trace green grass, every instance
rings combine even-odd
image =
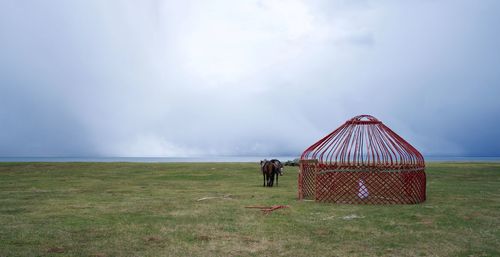
[[[427,202],[416,205],[368,206],[327,204],[296,200],[297,167],[286,167],[286,174],[280,178],[279,187],[263,188],[258,163],[180,163],[157,164],[129,163],[0,163],[0,256],[250,256],[500,256],[500,163],[429,163],[427,169],[428,179]],[[281,209],[264,216],[259,210],[243,208],[249,205],[273,205],[277,204],[290,205],[289,209]],[[199,201],[202,197],[221,197]],[[343,218],[356,215],[352,220]]]

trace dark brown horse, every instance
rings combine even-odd
[[[265,186],[272,187],[274,183],[274,179],[276,176],[276,185],[278,185],[278,177],[283,174],[283,166],[279,160],[275,159],[269,160],[269,161],[265,159],[265,160],[261,161],[261,168],[263,176],[264,181],[263,186]]]

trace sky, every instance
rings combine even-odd
[[[244,0],[240,1],[224,0],[175,1],[165,0],[74,0],[0,0],[0,156],[88,156],[167,157],[227,155],[296,155],[355,115],[372,114],[426,155],[473,156],[500,156],[500,0],[423,0],[419,1],[361,0]]]

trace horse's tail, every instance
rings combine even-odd
[[[275,167],[273,163],[269,161],[268,161],[264,164],[263,169],[263,174],[266,178],[266,183],[269,187],[273,186],[274,180],[275,171]]]

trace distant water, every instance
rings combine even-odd
[[[136,162],[159,163],[186,162],[258,162],[264,159],[278,159],[282,161],[294,160],[300,156],[205,156],[203,157],[0,157],[0,162]],[[425,160],[428,162],[500,162],[500,157],[471,157],[449,156],[425,156]]]
[[[428,162],[500,162],[500,156],[496,157],[475,157],[477,156],[471,157],[450,156],[424,156],[425,161]]]
[[[136,162],[159,163],[188,162],[259,162],[264,159],[277,159],[282,161],[293,160],[299,157],[297,156],[204,156],[202,157],[0,157],[0,162]]]

